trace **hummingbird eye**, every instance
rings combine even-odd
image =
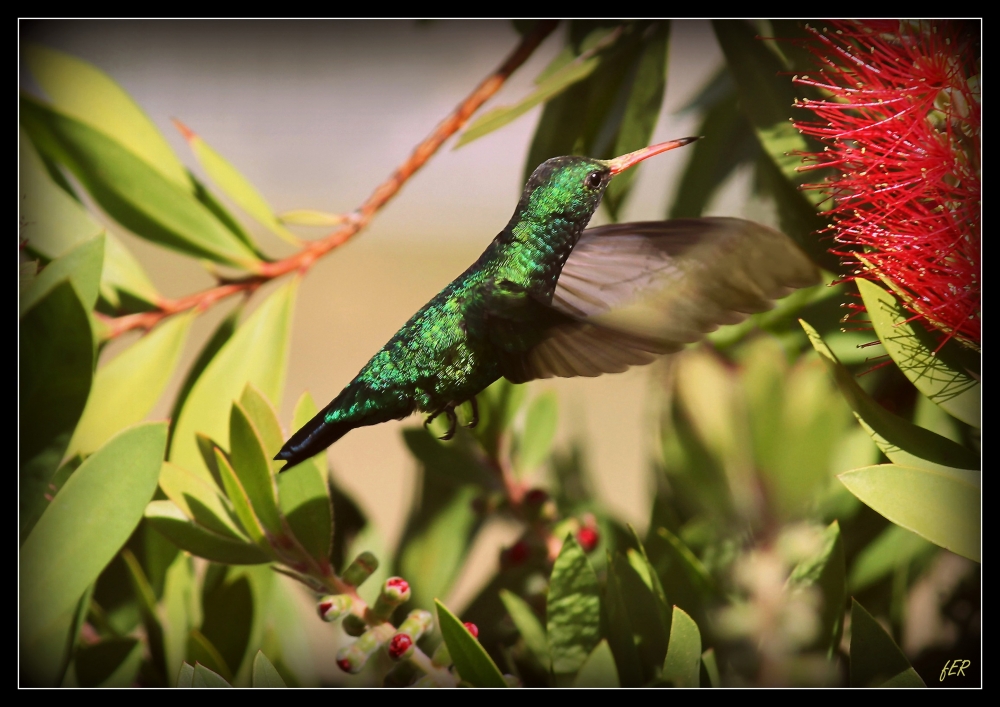
[[[599,171],[595,171],[588,174],[585,181],[586,186],[594,189],[598,188],[602,184],[603,176]]]

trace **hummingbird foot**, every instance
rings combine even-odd
[[[454,411],[455,403],[449,403],[431,414],[425,419],[424,426],[426,429],[434,419],[444,412],[449,421],[449,427],[445,434],[439,438],[443,441],[447,441],[453,438],[457,425],[457,417]]]
[[[469,401],[471,405],[472,411],[472,417],[470,421],[465,426],[470,429],[474,428],[478,425],[479,421],[479,413],[477,400],[474,395]]]

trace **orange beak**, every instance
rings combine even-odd
[[[605,163],[609,166],[611,175],[616,175],[628,169],[638,163],[652,156],[677,148],[681,147],[696,141],[700,137],[688,137],[680,139],[665,142],[650,146],[609,160]]]

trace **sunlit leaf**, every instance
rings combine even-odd
[[[69,115],[111,136],[167,178],[184,188],[190,187],[184,168],[169,146],[166,140],[145,113],[117,83],[97,67],[70,55],[41,45],[31,44],[24,51],[26,63],[34,78],[49,97],[55,106]]]
[[[240,404],[260,436],[266,457],[271,460],[277,454],[284,442],[284,435],[274,406],[252,383],[248,382],[239,399]],[[276,471],[280,466],[280,462],[273,462],[272,467]]]
[[[192,558],[183,552],[178,554],[166,572],[161,600],[163,608],[164,628],[164,641],[167,669],[167,676],[177,675],[183,669],[188,633],[193,626],[200,624],[200,603],[196,595],[194,571]]]
[[[582,688],[615,688],[620,687],[617,670],[612,652],[606,640],[602,639],[592,651],[578,672],[573,682],[573,687]]]
[[[285,228],[279,221],[265,199],[249,181],[227,160],[199,136],[175,119],[174,122],[187,141],[202,167],[215,184],[234,202],[250,216],[287,242],[297,245],[301,243],[300,239]]]
[[[915,559],[936,549],[934,545],[918,535],[898,525],[891,525],[859,552],[855,558],[849,576],[849,586],[852,592],[859,592],[893,572],[899,567],[907,565]]]
[[[669,643],[663,666],[662,679],[673,681],[674,687],[700,687],[701,638],[698,626],[683,610],[675,606],[673,610]]]
[[[850,686],[855,687],[879,687],[892,680],[894,687],[926,687],[924,683],[914,671],[906,657],[881,625],[856,601],[852,599],[851,618],[850,674]]]
[[[164,462],[159,476],[159,486],[170,500],[190,519],[207,530],[243,542],[249,541],[234,521],[232,505],[223,495],[212,479],[206,475],[189,471],[169,462]]]
[[[54,676],[43,674],[50,658],[35,655],[36,645],[52,624],[68,611],[72,611],[80,597],[120,549],[138,524],[154,491],[166,441],[166,424],[147,423],[132,427],[115,436],[76,470],[43,514],[22,547],[20,557],[20,604],[19,608],[22,666],[30,673],[36,664],[43,670],[37,681],[46,685]]]
[[[181,548],[196,556],[216,562],[231,564],[256,564],[270,562],[271,558],[258,547],[248,542],[241,542],[211,531],[189,519],[181,509],[171,501],[153,501],[146,507],[145,516],[154,528]]]
[[[73,247],[41,270],[30,286],[21,296],[19,313],[21,317],[61,282],[68,279],[74,286],[84,306],[88,311],[93,309],[98,295],[104,252],[104,235],[98,235]]]
[[[142,420],[158,401],[170,380],[179,359],[195,314],[184,314],[169,319],[142,338],[97,371],[85,410],[75,431],[67,452],[89,454],[99,447],[117,431]]]
[[[254,271],[259,262],[257,255],[241,241],[186,189],[166,177],[112,137],[28,96],[22,96],[21,107],[22,124],[39,151],[66,166],[109,215],[138,235],[192,256],[208,258]]]
[[[978,377],[971,374],[952,353],[951,346],[937,352],[938,345],[933,336],[920,326],[908,321],[912,316],[898,301],[894,295],[870,281],[859,278],[855,281],[878,337],[894,362],[921,393],[955,417],[974,427],[980,427],[980,385]]]
[[[570,534],[565,540],[552,571],[547,599],[547,632],[553,673],[575,673],[583,664],[600,639],[600,599],[597,577],[585,553]]]
[[[188,469],[204,465],[194,434],[200,432],[215,440],[225,448],[229,447],[229,420],[232,401],[239,398],[247,383],[251,383],[270,400],[280,400],[285,376],[292,316],[298,279],[274,291],[238,329],[221,348],[194,383],[179,414],[172,440],[170,460]]]
[[[893,522],[948,550],[980,562],[980,538],[981,474],[976,471],[940,468],[933,470],[890,464],[883,464],[842,473],[838,477],[849,490],[867,505]]]
[[[812,344],[827,366],[859,421],[887,457],[897,464],[922,468],[948,470],[954,467],[965,469],[977,469],[980,462],[972,452],[944,437],[918,427],[906,420],[889,412],[873,400],[860,386],[849,371],[842,365],[817,332],[808,323],[800,321]]]
[[[476,687],[507,687],[506,683],[496,665],[482,646],[457,617],[452,614],[440,601],[435,600],[435,604],[441,633],[455,666],[461,678]]]

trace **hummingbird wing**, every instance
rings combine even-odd
[[[535,321],[545,321],[544,334],[531,341],[509,341],[500,362],[505,376],[515,382],[547,377],[593,376],[651,362],[660,354],[676,352],[722,325],[740,322],[750,314],[771,309],[774,300],[818,281],[818,271],[790,237],[760,224],[736,218],[701,218],[611,225],[585,230],[561,271],[551,304],[535,303],[530,306],[551,308],[552,314],[531,313]]]

